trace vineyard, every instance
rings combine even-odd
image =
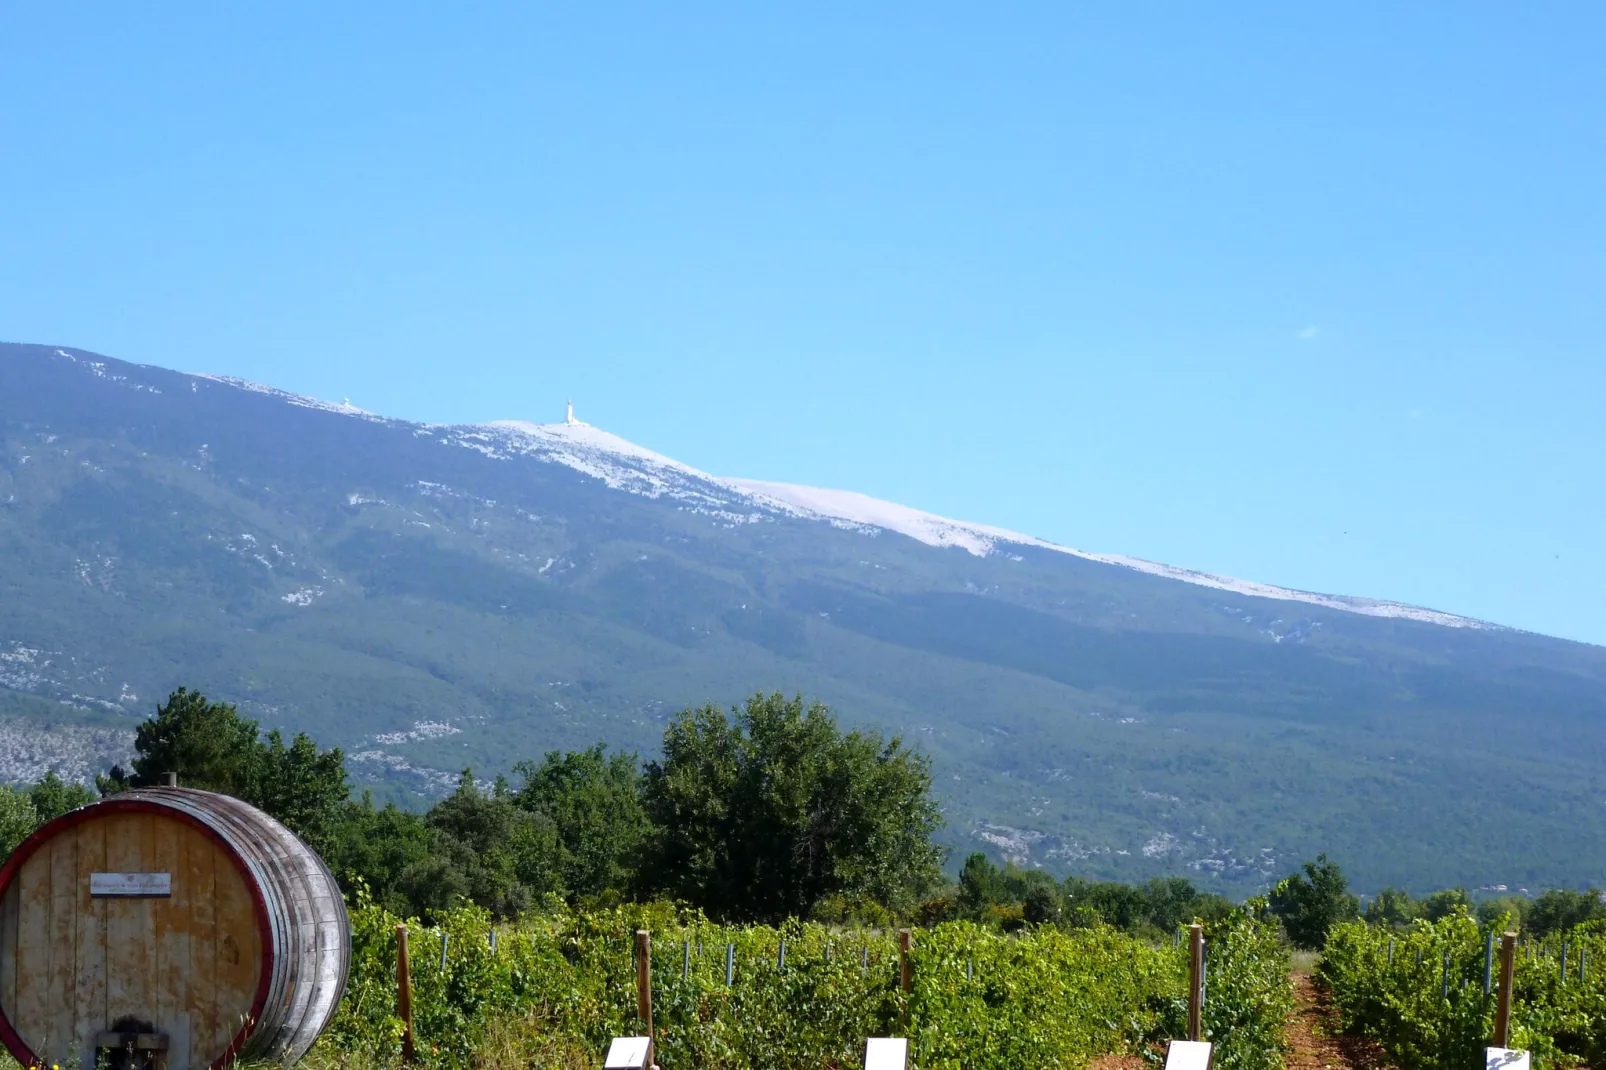
[[[906,1035],[920,1070],[1016,1070],[1024,1066],[1081,1066],[1097,1055],[1135,1052],[1156,1058],[1166,1038],[1186,1035],[1186,946],[1156,945],[1106,928],[1065,931],[1044,927],[1007,935],[961,922],[913,932],[910,989],[903,991],[895,934],[804,925],[726,927],[664,908],[634,908],[592,913],[556,913],[501,929],[472,907],[444,914],[432,928],[409,927],[415,1034],[419,1062],[430,1067],[518,1065],[594,1067],[609,1037],[638,1033],[634,931],[652,930],[652,986],[658,1061],[666,1070],[739,1070],[763,1067],[857,1068],[868,1035]],[[1237,919],[1209,931],[1204,1026],[1222,1070],[1269,1070],[1281,1066],[1283,1022],[1290,1004],[1286,953],[1275,926]],[[354,954],[351,978],[339,1016],[311,1058],[326,1065],[392,1066],[401,1058],[402,1026],[396,1015],[396,917],[369,904],[352,911]]]
[[[1463,912],[1398,933],[1358,921],[1341,923],[1330,932],[1320,972],[1347,1032],[1377,1040],[1402,1070],[1455,1070],[1482,1065],[1482,1050],[1492,1037],[1498,985],[1498,929],[1483,929]],[[1540,940],[1522,940],[1516,951],[1510,1046],[1530,1050],[1537,1064],[1548,1066],[1606,1066],[1606,988],[1599,974],[1606,961],[1606,929],[1598,922]]]

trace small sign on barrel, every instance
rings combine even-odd
[[[145,898],[170,897],[172,893],[171,874],[164,872],[127,872],[123,873],[95,872],[90,875],[90,893],[92,898]]]

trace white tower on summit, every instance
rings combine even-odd
[[[577,423],[574,414],[574,408],[572,400],[567,401],[567,410],[565,424],[573,425]]]

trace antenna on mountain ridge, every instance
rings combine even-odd
[[[577,423],[574,414],[574,408],[572,400],[567,401],[567,410],[565,422],[567,424],[572,425]]]

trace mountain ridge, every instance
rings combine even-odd
[[[70,769],[92,768],[162,694],[181,684],[233,702],[268,727],[302,730],[347,749],[357,783],[396,798],[446,791],[465,764],[488,777],[547,749],[607,743],[650,752],[673,710],[776,688],[826,700],[848,723],[904,736],[930,755],[956,852],[979,848],[1029,864],[1128,879],[1178,871],[1230,892],[1253,889],[1320,849],[1342,859],[1361,887],[1573,883],[1606,868],[1606,649],[1530,633],[1378,613],[1191,582],[846,493],[713,476],[583,424],[415,424],[237,381],[127,364],[72,348],[0,344],[0,719],[0,775],[42,772],[47,739]]]
[[[901,534],[938,547],[956,546],[980,557],[992,553],[997,542],[1035,546],[1175,580],[1263,598],[1308,602],[1347,612],[1410,619],[1452,627],[1504,629],[1509,626],[1392,600],[1308,591],[1201,571],[1118,554],[1089,552],[992,525],[958,520],[857,492],[708,473],[580,420],[548,423],[511,419],[459,424],[408,421],[367,412],[346,404],[335,404],[232,377],[183,373],[282,398],[290,403],[347,415],[460,434],[460,446],[488,432],[512,432],[530,439],[583,447],[579,455],[557,448],[533,450],[620,489],[655,496],[665,488],[622,477],[616,468],[583,461],[584,454],[619,457],[660,471],[674,471],[709,484],[725,487],[747,496],[756,505],[805,517],[861,525]],[[470,446],[501,457],[489,444]]]

